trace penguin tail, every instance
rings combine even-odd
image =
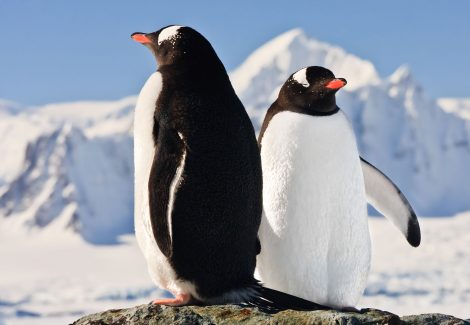
[[[309,301],[280,291],[265,287],[260,284],[256,284],[254,290],[257,294],[252,296],[244,303],[241,305],[252,307],[256,307],[260,310],[267,313],[276,313],[285,310],[309,311],[322,310],[331,310],[332,308]]]

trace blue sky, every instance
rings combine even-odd
[[[373,62],[382,76],[388,75],[403,63],[409,64],[415,76],[431,97],[470,97],[470,2],[464,0],[440,1],[414,0],[380,1],[374,0],[352,1],[294,1],[240,0],[236,1],[182,0],[177,1],[57,0],[0,0],[0,97],[31,105],[85,99],[115,99],[137,93],[143,81],[155,68],[154,60],[146,49],[130,40],[129,35],[136,31],[152,31],[169,24],[189,25],[203,33],[212,43],[228,70],[235,68],[255,49],[273,37],[291,28],[301,27],[312,37],[343,47],[348,51]]]

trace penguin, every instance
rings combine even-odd
[[[360,157],[352,127],[346,116],[336,104],[335,93],[348,83],[345,79],[335,77],[330,70],[316,65],[299,70],[291,75],[280,89],[278,97],[267,111],[258,139],[261,152],[263,176],[263,215],[259,233],[262,249],[258,257],[257,270],[260,278],[267,286],[323,305],[346,310],[354,309],[365,288],[371,261],[371,244],[368,226],[367,201],[393,222],[406,237],[409,243],[416,248],[420,243],[420,229],[416,215],[408,201],[395,184],[377,168]]]
[[[256,257],[260,250],[258,234],[262,211],[262,177],[260,155],[253,126],[242,104],[235,93],[225,69],[211,45],[200,33],[190,27],[171,25],[151,33],[132,33],[132,39],[146,46],[155,56],[159,68],[149,78],[140,92],[135,109],[134,127],[135,197],[135,232],[138,243],[147,263],[150,276],[156,285],[171,292],[175,298],[154,300],[155,304],[170,305],[242,303],[269,308],[296,307],[306,309],[318,308],[316,304],[263,287],[254,277]]]

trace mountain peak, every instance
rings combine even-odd
[[[289,52],[290,45],[298,40],[299,41],[307,38],[303,30],[298,28],[294,28],[272,39],[257,49],[237,68],[231,73],[231,78],[235,88],[238,91],[244,91],[249,85],[251,81],[251,78],[257,75],[268,65],[278,64],[286,66],[277,57],[284,56]]]
[[[274,38],[256,50],[236,69],[230,75],[234,87],[243,101],[257,102],[253,98],[259,93],[270,89],[272,97],[276,97],[279,87],[288,77],[292,73],[306,66],[323,66],[333,71],[335,75],[348,79],[348,90],[353,90],[378,81],[379,77],[372,63],[347,52],[341,48],[317,40],[306,35],[302,29],[294,28]]]
[[[378,83],[380,79],[376,70],[372,63],[347,52],[341,48],[309,37],[302,29],[294,28],[274,38],[254,51],[241,65],[230,74],[231,81],[237,93],[251,117],[256,129],[261,124],[265,111],[277,97],[280,88],[290,75],[302,68],[310,66],[323,66],[329,69],[338,77],[346,78],[349,82],[344,92],[350,92],[365,86]]]
[[[413,82],[414,80],[411,70],[411,69],[408,64],[404,64],[400,66],[388,77],[388,81],[395,84]]]
[[[420,85],[415,79],[411,71],[411,69],[406,63],[398,68],[386,79],[384,83],[388,88],[388,94],[392,97],[396,98],[405,96],[406,97],[413,96],[417,92],[422,92],[422,89]]]

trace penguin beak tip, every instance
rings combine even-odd
[[[146,35],[146,34],[140,32],[136,32],[130,35],[133,40],[142,44],[146,44],[151,43],[151,41]]]

